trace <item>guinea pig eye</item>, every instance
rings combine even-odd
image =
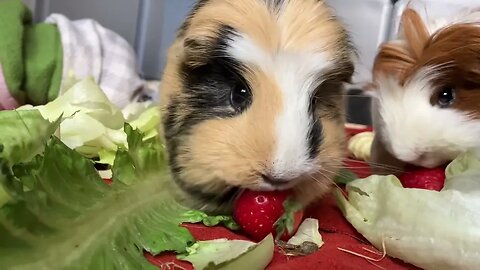
[[[232,90],[230,96],[230,102],[232,106],[236,111],[240,112],[244,110],[250,105],[252,96],[251,92],[247,86],[245,84],[241,83],[237,83],[233,89]]]
[[[445,108],[449,106],[454,102],[455,98],[455,90],[451,87],[446,87],[439,92],[438,95],[437,103],[440,107]]]

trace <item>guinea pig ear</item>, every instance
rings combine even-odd
[[[411,52],[416,59],[420,58],[427,43],[430,37],[430,35],[426,25],[418,13],[414,9],[408,8],[403,12],[401,22],[405,39]]]
[[[199,67],[204,65],[208,62],[209,58],[209,50],[211,42],[207,37],[186,37],[183,42],[185,59],[184,62],[188,67],[193,68]]]

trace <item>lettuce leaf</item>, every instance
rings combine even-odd
[[[10,111],[0,111],[0,123],[1,128],[0,137],[0,159],[12,164],[30,160],[36,155],[42,152],[45,144],[50,137],[57,128],[59,123],[57,120],[59,118],[54,118],[51,122],[44,119],[40,113],[36,110],[28,111],[20,111],[12,110]]]
[[[182,223],[202,223],[208,226],[223,225],[235,230],[239,227],[230,216],[210,216],[200,211],[188,209],[177,202],[166,160],[166,150],[157,130],[160,120],[160,112],[155,106],[147,104],[134,104],[125,112],[121,112],[110,103],[93,81],[85,80],[73,83],[73,87],[56,100],[43,106],[25,106],[16,111],[0,111],[0,124],[2,128],[0,138],[0,265],[6,269],[155,269],[143,256],[144,249],[154,255],[164,251],[185,252],[195,241],[189,230],[178,225]],[[112,165],[110,174],[106,171],[98,172],[91,157],[98,157]],[[109,187],[99,175],[112,175],[113,184]]]
[[[0,168],[2,173],[0,175],[0,207],[12,199],[16,198],[15,191],[20,192],[24,189],[13,175],[12,168],[14,164],[29,161],[36,155],[42,152],[47,141],[59,125],[59,120],[51,122],[44,119],[38,111],[20,111],[13,110],[9,111],[0,111],[0,125],[3,129],[0,133]]]
[[[218,239],[206,241],[200,241],[195,244],[189,249],[187,254],[177,256],[179,259],[191,262],[196,270],[200,270],[207,269],[211,270],[216,269],[243,270],[248,264],[248,269],[255,270],[261,270],[265,269],[272,259],[274,251],[274,243],[273,236],[270,234],[257,244],[253,242],[241,240],[236,240]]]
[[[53,137],[47,143],[43,154],[39,155],[30,162],[16,165],[19,179],[23,180],[26,175],[33,181],[31,190],[17,193],[18,200],[7,202],[0,210],[0,265],[5,269],[156,269],[143,258],[143,249],[155,254],[168,250],[183,253],[195,240],[187,229],[179,226],[186,218],[181,214],[189,211],[176,202],[172,192],[170,177],[166,165],[163,144],[157,139],[153,139],[148,143],[143,143],[143,135],[127,125],[125,129],[130,147],[117,152],[118,160],[128,160],[134,165],[123,169],[124,163],[114,162],[114,171],[119,172],[122,177],[114,176],[111,187],[103,182],[91,161]],[[7,160],[2,159],[2,164]]]
[[[480,241],[480,161],[469,152],[460,156],[447,167],[446,173],[447,177],[445,186],[440,192],[425,190],[403,188],[399,180],[394,176],[372,176],[354,181],[347,185],[348,200],[338,190],[337,195],[341,209],[348,221],[378,249],[385,245],[387,254],[425,269],[477,269],[480,261],[480,250],[477,245]]]

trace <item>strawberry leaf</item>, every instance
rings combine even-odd
[[[291,197],[290,197],[286,200],[285,200],[283,204],[284,208],[284,212],[282,215],[274,224],[276,232],[276,240],[278,240],[285,232],[286,231],[290,234],[294,231],[295,215],[295,213],[302,209],[302,205]]]

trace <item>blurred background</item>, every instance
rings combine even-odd
[[[90,18],[96,20],[105,27],[115,31],[126,39],[134,49],[137,56],[138,67],[143,77],[149,80],[159,80],[165,63],[166,50],[173,40],[176,31],[196,0],[23,0],[34,12],[34,19],[39,22],[43,20],[52,13],[61,13],[73,20],[77,19]],[[409,3],[426,18],[431,18],[441,16],[448,16],[466,7],[480,6],[480,0],[333,0],[326,0],[349,30],[358,49],[360,58],[356,66],[356,73],[354,79],[354,84],[350,86],[348,104],[348,120],[353,123],[364,124],[370,124],[370,96],[365,94],[362,90],[362,86],[370,81],[372,64],[379,44],[394,37],[398,28],[399,18],[403,10]]]

